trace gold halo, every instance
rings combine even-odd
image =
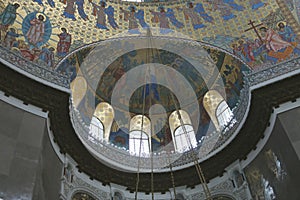
[[[287,23],[284,21],[280,21],[277,23],[277,27],[279,27],[279,24],[282,23],[283,23],[285,27]]]
[[[43,23],[44,22],[45,22],[47,18],[45,14],[41,13],[36,13],[36,14],[35,18],[38,19],[38,16],[41,15],[44,17]]]

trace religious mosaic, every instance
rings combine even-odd
[[[85,0],[49,0],[15,1],[5,0],[0,2],[0,37],[2,46],[10,50],[16,54],[38,64],[55,71],[72,75],[69,71],[64,71],[56,68],[56,64],[70,52],[84,45],[113,37],[145,35],[150,26],[154,35],[163,35],[173,37],[187,37],[199,41],[206,42],[227,50],[233,53],[242,59],[254,70],[278,63],[288,59],[298,57],[300,53],[298,37],[299,32],[298,15],[300,9],[299,3],[289,0],[283,2],[279,0],[251,0],[247,1],[227,0],[217,0],[178,2],[159,2],[143,3]]]
[[[118,105],[112,108],[116,116],[122,116],[126,119],[122,120],[113,121],[109,135],[108,141],[117,146],[128,149],[129,133],[129,119],[141,112],[147,116],[151,116],[151,109],[153,105],[160,104],[164,109],[168,117],[176,108],[176,104],[189,113],[192,119],[196,119],[196,111],[191,103],[193,99],[186,89],[187,85],[184,82],[176,81],[176,72],[182,75],[191,86],[196,95],[197,106],[201,113],[200,120],[197,130],[196,137],[198,141],[209,132],[215,130],[210,124],[210,118],[206,110],[203,106],[203,97],[209,90],[213,88],[221,93],[231,110],[235,109],[240,101],[241,91],[244,87],[243,82],[244,77],[243,73],[249,72],[251,69],[246,65],[231,55],[212,47],[205,46],[202,50],[204,54],[203,62],[206,58],[211,58],[211,64],[208,62],[199,67],[196,63],[200,62],[200,50],[197,46],[193,48],[189,46],[184,47],[185,43],[164,42],[164,40],[158,40],[162,47],[161,49],[137,48],[139,42],[121,41],[115,42],[107,42],[105,45],[107,55],[103,55],[103,50],[99,42],[100,47],[96,45],[81,50],[72,55],[58,66],[62,70],[68,70],[71,74],[72,80],[80,78],[85,79],[87,83],[78,85],[77,89],[84,95],[82,99],[74,97],[74,103],[78,110],[81,114],[81,118],[86,124],[90,124],[91,118],[100,103],[105,102],[112,104],[113,94],[116,90],[120,95],[122,90],[127,94],[131,94],[131,90],[135,80],[128,78],[133,70],[148,63],[158,63],[162,65],[150,69],[145,73],[149,75],[149,83],[140,87],[136,88],[128,100],[122,94],[118,101]],[[172,137],[168,120],[163,120],[165,116],[159,115],[153,128],[158,133],[152,136],[152,144],[154,150],[159,149],[172,141]],[[173,89],[166,86],[170,84],[186,97],[183,104],[179,102]],[[115,50],[114,54],[118,55],[121,49],[128,49],[126,53],[122,53],[111,60],[111,49]],[[100,55],[104,56],[109,60],[107,66],[96,58]],[[134,76],[142,80],[146,77],[143,70]],[[171,50],[180,49],[182,55],[169,51]],[[166,75],[167,72],[165,68],[170,69],[171,76]],[[127,118],[127,112],[132,113]],[[98,116],[104,121],[105,117]],[[166,79],[165,83],[160,81]],[[98,80],[94,83],[93,79]],[[129,110],[125,110],[128,106]]]

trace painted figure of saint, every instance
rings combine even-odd
[[[225,21],[232,19],[236,17],[237,16],[232,13],[232,9],[230,5],[228,4],[226,4],[222,1],[224,0],[208,0],[208,1],[212,6],[212,10],[216,10],[220,12],[220,14]]]
[[[175,16],[173,9],[169,8],[167,8],[167,16],[173,25],[177,27],[178,28],[182,28],[184,26],[182,22],[178,21]]]
[[[9,26],[13,24],[16,18],[17,14],[17,9],[21,6],[17,3],[13,3],[15,4],[8,4],[4,10],[0,15],[0,40],[1,38],[1,31],[7,32]]]
[[[96,27],[100,29],[103,29],[108,30],[107,26],[106,25],[106,14],[108,17],[108,21],[112,28],[113,27],[114,29],[118,28],[118,26],[115,21],[114,18],[114,8],[111,6],[107,7],[109,8],[105,8],[106,6],[106,2],[102,0],[100,1],[99,5],[96,4],[91,1],[93,0],[89,0],[89,1],[93,6],[93,15],[98,17],[97,18]]]
[[[77,9],[78,13],[83,20],[88,20],[88,16],[86,14],[84,10],[84,0],[76,0]]]
[[[148,28],[150,26],[145,22],[144,17],[144,11],[142,10],[138,10],[138,11],[135,15],[135,16],[138,20],[139,24],[144,28]]]
[[[254,55],[252,49],[252,45],[249,44],[249,42],[250,41],[246,42],[242,39],[238,41],[239,46],[238,47],[238,52],[240,52],[240,57],[244,59],[247,63],[251,62],[255,60]]]
[[[100,6],[94,3],[90,0],[90,4],[91,2],[93,6],[93,15],[97,16],[97,20],[96,27],[100,29],[104,29],[108,30],[107,26],[106,25],[106,14],[105,12],[106,2],[105,2],[101,0],[100,2]]]
[[[52,7],[55,7],[55,2],[52,0],[47,0],[49,5]],[[37,2],[38,4],[43,6],[43,0],[33,0],[33,2]]]
[[[47,42],[50,38],[52,33],[52,28],[51,23],[48,17],[43,13],[39,13],[35,12],[30,13],[23,19],[22,26],[22,32],[25,38],[25,40],[29,45],[29,49],[37,48],[37,49],[43,45],[47,43]]]
[[[287,25],[283,22],[279,22],[278,25],[278,33],[282,38],[284,40],[290,42],[295,42],[296,39],[296,35],[290,26]]]
[[[191,23],[192,23],[195,30],[206,27],[202,22],[200,15],[205,21],[212,22],[213,20],[213,18],[206,13],[204,9],[202,4],[200,3],[197,4],[195,8],[194,5],[192,2],[188,2],[187,5],[187,7],[185,7],[182,9],[178,8],[178,10],[183,10],[185,17],[186,20],[191,19]]]
[[[158,23],[159,21],[160,25],[160,33],[165,34],[172,32],[172,31],[169,26],[169,22],[167,14],[165,11],[165,8],[163,6],[159,6],[158,10],[160,11],[158,12],[157,12],[150,10],[150,12],[155,16],[152,19],[152,21]]]
[[[62,33],[58,34],[59,40],[58,44],[57,45],[57,56],[62,57],[66,56],[69,52],[69,51],[71,44],[72,41],[71,36],[67,31],[65,28],[61,28]]]
[[[190,18],[193,25],[194,29],[197,29],[205,27],[205,25],[203,25],[201,20],[200,17],[204,19],[204,20],[208,22],[213,23],[213,17],[209,16],[206,12],[202,4],[201,3],[197,3],[195,7],[193,3],[194,2],[188,2],[187,5],[187,7],[183,8],[184,14],[185,14],[185,18],[188,19]]]
[[[76,6],[77,4],[77,9],[80,16],[83,20],[88,20],[88,17],[85,12],[84,9],[83,4],[84,6],[84,0],[63,0],[63,4],[64,2],[66,5],[65,9],[62,15],[63,16],[67,18],[69,18],[75,21],[76,19],[75,14]]]
[[[63,3],[66,3],[66,6],[64,11],[62,15],[63,16],[67,18],[69,18],[73,20],[76,20],[75,15],[74,16],[76,8],[75,4],[76,0],[64,0]]]
[[[114,29],[118,28],[118,26],[116,22],[115,23],[114,14],[114,9],[111,5],[106,9],[106,13],[108,18],[108,22]]]
[[[269,28],[263,27],[262,26],[259,30],[263,33],[262,38],[266,45],[266,48],[269,50],[273,50],[271,51],[277,52],[280,50],[285,48],[289,46],[293,46],[288,42],[283,40],[278,33],[277,33],[273,30]]]
[[[129,24],[128,29],[129,29],[128,32],[134,34],[138,34],[140,33],[138,29],[138,22],[143,28],[147,28],[149,27],[147,23],[144,20],[144,11],[142,10],[138,10],[140,11],[136,12],[136,8],[134,5],[130,5],[128,8],[128,10],[123,10],[121,7],[120,9],[124,14],[124,19],[126,22],[127,20]]]
[[[41,52],[39,56],[39,59],[45,63],[48,67],[53,67],[54,65],[54,50],[56,50],[52,47],[48,48],[49,47],[43,47]]]
[[[10,28],[10,29],[6,34],[5,38],[4,39],[3,45],[8,48],[10,48],[16,45],[16,38],[20,36],[16,31],[14,28]]]
[[[32,19],[30,22],[30,27],[27,33],[26,32],[26,37],[28,41],[28,43],[34,46],[37,46],[38,43],[43,41],[43,37],[45,30],[45,26],[44,21],[45,19],[43,15],[38,15],[37,18]]]

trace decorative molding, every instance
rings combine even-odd
[[[62,196],[63,196],[68,200],[77,192],[86,192],[90,194],[97,199],[94,200],[103,200],[110,199],[110,194],[107,192],[103,190],[102,190],[98,187],[87,182],[75,175],[72,182],[70,182],[64,178],[62,180],[63,189],[63,193]]]
[[[136,178],[136,174],[117,170],[96,160],[82,144],[74,132],[69,115],[69,93],[63,92],[40,83],[17,72],[0,63],[0,88],[6,95],[10,95],[28,104],[31,104],[49,112],[50,123],[50,128],[53,132],[55,143],[59,146],[62,153],[66,153],[70,155],[78,165],[78,169],[96,179],[106,184],[113,183],[126,186],[129,190],[134,191]],[[270,117],[273,108],[285,102],[294,100],[300,97],[300,83],[299,81],[300,75],[294,75],[270,84],[264,87],[253,89],[251,85],[251,105],[245,122],[236,136],[224,149],[208,159],[200,163],[206,178],[208,180],[223,174],[225,168],[233,162],[239,159],[241,160],[245,159],[251,150],[254,149],[260,139],[264,136],[264,132],[268,124]],[[180,170],[174,171],[174,183],[176,187],[186,185],[189,187],[199,184],[199,179],[193,166]],[[170,173],[167,172],[163,173],[154,173],[154,190],[157,192],[168,192],[172,185],[170,178]],[[149,173],[141,173],[139,191],[150,192],[149,179]]]
[[[250,87],[253,88],[259,88],[256,86],[263,86],[287,77],[287,76],[291,76],[299,73],[300,67],[300,58],[297,58],[290,60],[274,65],[270,65],[264,68],[257,70],[255,70],[247,74],[246,75],[247,80],[248,79]]]
[[[62,88],[69,88],[69,77],[61,74],[57,72],[51,68],[41,65],[39,65],[26,59],[20,55],[17,54],[11,51],[0,45],[0,61],[4,63],[8,66],[17,71],[31,78],[43,83],[44,84],[62,90],[66,90]]]

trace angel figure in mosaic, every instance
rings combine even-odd
[[[99,3],[100,5],[97,4],[92,2],[92,0],[89,0],[93,7],[93,15],[97,17],[96,27],[100,29],[102,29],[109,30],[106,25],[106,14],[108,17],[108,21],[112,28],[113,27],[114,29],[118,28],[118,26],[115,21],[114,18],[114,8],[111,6],[110,5],[107,9],[106,6],[106,2],[102,0]]]
[[[2,32],[6,33],[5,32],[9,29],[7,28],[12,25],[15,21],[17,16],[17,9],[21,6],[17,3],[11,4],[9,3],[4,9],[1,13],[0,16],[0,39],[2,39]]]
[[[202,19],[201,21],[200,17],[204,19],[204,20],[208,22],[213,23],[213,17],[209,16],[206,12],[202,4],[201,3],[197,3],[195,7],[193,3],[194,2],[188,2],[187,5],[187,7],[182,8],[178,8],[176,9],[181,10],[184,12],[185,18],[186,19],[188,20],[190,17],[192,23],[195,30],[201,28],[205,27],[204,23],[203,25],[202,23]]]
[[[75,14],[76,8],[76,4],[77,6],[78,13],[83,20],[88,20],[88,16],[86,14],[84,10],[84,0],[62,0],[63,3],[67,5],[66,6],[62,15],[63,16],[67,18],[69,18],[75,21],[76,19]]]
[[[52,7],[55,7],[55,2],[52,0],[47,0],[49,5]],[[39,5],[44,6],[43,1],[44,0],[33,0],[33,2],[37,2]]]
[[[167,8],[167,15],[172,24],[178,28],[182,28],[184,26],[182,22],[178,21],[175,16],[173,9],[169,8]]]
[[[159,22],[160,24],[160,33],[165,34],[172,32],[171,28],[170,30],[169,21],[169,17],[163,6],[159,6],[158,8],[159,12],[157,12],[150,10],[150,12],[155,16],[152,18],[152,22],[157,23]]]
[[[207,0],[211,5],[212,6],[211,10],[215,10],[219,11],[223,19],[224,20],[226,21],[232,19],[236,17],[237,16],[232,13],[232,7],[228,4],[226,4],[222,1],[224,0]]]
[[[125,9],[120,8],[121,12],[125,13],[124,14],[124,20],[127,21],[128,21],[129,25],[128,30],[129,28],[128,32],[134,34],[140,34],[139,30],[138,29],[138,25],[139,23],[142,27],[143,28],[147,28],[150,26],[145,22],[144,17],[144,11],[142,10],[138,10],[136,13],[137,8],[133,5],[130,5],[128,8],[128,10],[123,10]]]
[[[118,28],[118,26],[116,22],[115,23],[114,14],[114,9],[110,4],[106,10],[107,18],[108,16],[108,21],[112,28],[113,27],[114,29]]]

